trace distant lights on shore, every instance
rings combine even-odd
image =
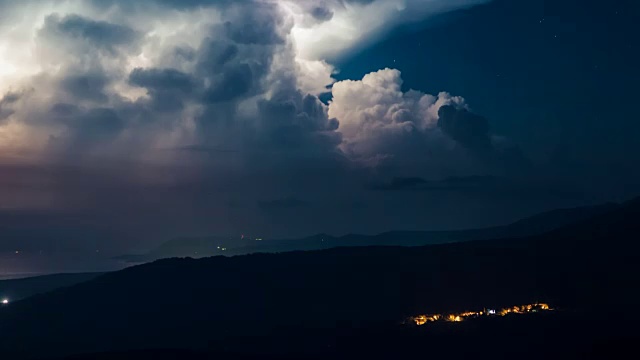
[[[7,298],[3,299],[1,303],[4,305],[8,305],[9,303],[9,299],[5,299]]]

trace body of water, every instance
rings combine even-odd
[[[23,278],[44,275],[62,273],[108,272],[122,269],[130,265],[122,261],[115,260],[108,256],[104,256],[98,253],[93,254],[79,253],[70,254],[56,253],[34,253],[12,252],[10,253],[0,253],[0,280]]]

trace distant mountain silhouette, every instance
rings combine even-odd
[[[143,255],[125,255],[116,258],[118,259],[133,262],[143,262],[174,257],[206,257],[216,255],[232,254],[233,250],[240,249],[252,246],[257,241],[249,238],[244,239],[239,237],[225,236],[210,236],[206,237],[196,237],[178,238],[167,241],[162,244],[148,253]]]
[[[75,286],[32,297],[0,309],[0,353],[12,355],[62,355],[74,353],[120,350],[163,348],[247,350],[250,345],[305,351],[328,346],[317,343],[324,337],[310,336],[303,340],[261,343],[259,339],[324,329],[335,336],[337,329],[369,329],[396,324],[409,315],[544,301],[572,311],[592,311],[602,319],[620,318],[620,311],[629,320],[640,300],[636,287],[639,271],[640,200],[633,200],[592,218],[574,223],[544,234],[518,239],[508,238],[409,248],[371,246],[300,252],[192,259],[166,259],[108,274]]]
[[[339,247],[372,246],[420,246],[465,241],[504,238],[517,238],[540,234],[560,227],[578,222],[610,211],[616,208],[617,204],[610,203],[601,205],[555,210],[532,216],[515,222],[509,225],[477,229],[450,231],[395,231],[374,235],[367,235],[351,234],[337,237],[326,234],[319,234],[303,238],[282,240],[268,239],[257,241],[253,238],[225,237],[218,236],[193,238],[181,238],[168,241],[146,254],[142,255],[127,255],[118,257],[118,259],[136,263],[146,262],[165,258],[178,257],[192,257],[196,258],[220,255],[240,255],[254,253],[271,253],[301,250],[318,250]]]

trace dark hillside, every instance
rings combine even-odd
[[[636,288],[639,267],[637,235],[640,228],[640,202],[634,201],[596,218],[539,236],[516,241],[505,239],[440,245],[416,248],[386,247],[339,248],[321,251],[206,258],[202,259],[168,259],[108,274],[89,282],[25,300],[4,308],[0,315],[0,351],[16,354],[46,352],[46,355],[128,349],[163,348],[201,348],[236,337],[257,336],[294,332],[298,329],[370,328],[383,324],[396,324],[407,315],[544,301],[565,309],[587,311],[606,309],[624,309],[640,304]]]

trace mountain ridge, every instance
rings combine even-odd
[[[22,354],[46,350],[48,354],[64,354],[72,347],[76,353],[167,346],[191,349],[222,342],[229,337],[250,338],[305,328],[330,329],[337,327],[359,328],[371,323],[394,324],[409,315],[543,301],[565,309],[613,309],[634,307],[640,303],[640,298],[631,285],[640,273],[636,238],[640,225],[640,202],[630,202],[599,216],[543,234],[519,239],[501,239],[463,242],[409,248],[398,246],[343,247],[314,251],[300,251],[272,254],[261,253],[231,257],[221,256],[200,259],[184,258],[165,259],[104,275],[82,284],[33,297],[16,303],[0,311],[0,331],[5,335],[0,340],[0,351]],[[601,246],[605,241],[615,245],[608,251],[602,251]],[[609,233],[598,230],[618,226]],[[594,234],[583,242],[582,234]],[[42,344],[38,349],[32,349],[32,343]]]
[[[524,218],[507,225],[473,229],[446,231],[389,231],[374,235],[352,234],[338,236],[322,233],[295,239],[277,239],[257,241],[249,238],[239,239],[218,236],[191,238],[180,238],[167,241],[146,254],[134,255],[125,255],[115,258],[133,263],[145,262],[170,257],[205,257],[219,255],[241,255],[257,252],[283,252],[301,250],[317,250],[340,246],[419,246],[464,241],[503,238],[516,238],[536,235],[616,209],[620,204],[606,203],[605,204],[552,210]]]

